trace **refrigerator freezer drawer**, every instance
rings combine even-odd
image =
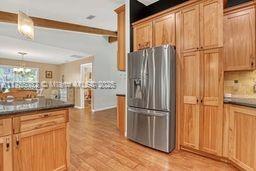
[[[168,152],[172,151],[173,150],[175,146],[174,141],[170,142],[170,134],[169,129],[170,125],[170,114],[169,112],[165,112],[155,111],[145,109],[141,109],[129,107],[128,110],[128,116],[127,118],[128,122],[127,129],[128,127],[127,134],[127,135],[129,139],[144,145],[161,151]],[[171,137],[174,138],[175,140],[175,137]]]

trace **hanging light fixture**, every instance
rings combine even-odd
[[[31,71],[31,69],[27,68],[25,68],[25,65],[24,56],[28,54],[24,52],[18,52],[18,54],[22,56],[22,58],[20,63],[18,67],[13,68],[13,70],[14,74],[19,75],[23,77],[25,75],[30,73]]]
[[[27,15],[24,13],[20,11],[19,10],[18,17],[18,31],[23,35],[28,38],[32,40],[34,40],[34,23],[32,19]]]

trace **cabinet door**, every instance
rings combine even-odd
[[[200,5],[200,48],[205,50],[206,49],[216,48],[224,46],[223,45],[223,0],[210,0],[206,1],[203,1]]]
[[[6,136],[4,137],[0,137],[0,170],[3,171],[12,171],[12,141],[11,136]]]
[[[256,110],[242,107],[231,106],[230,108],[229,133],[229,150],[230,160],[237,164],[245,170],[251,171],[256,170],[256,116]]]
[[[226,71],[239,70],[250,70],[255,68],[255,8],[250,8],[244,10],[229,14],[227,14],[224,18],[224,68]]]
[[[182,32],[182,50],[183,52],[187,52],[194,51],[199,49],[199,25],[200,27],[199,20],[199,5],[194,5],[194,6],[187,8],[182,11],[182,22],[181,26]]]
[[[154,19],[153,25],[154,31],[153,29],[154,35],[154,45],[157,46],[168,44],[175,45],[175,14],[169,14],[169,15],[159,18],[155,20]]]
[[[181,139],[182,137],[181,144],[184,146],[190,147],[196,149],[200,148],[199,147],[199,94],[200,82],[199,75],[200,77],[199,64],[200,63],[199,56],[199,51],[196,52],[186,53],[182,56],[183,60],[183,111],[182,124]]]
[[[223,107],[222,99],[223,93],[222,89],[223,79],[221,60],[222,59],[220,49],[212,49],[208,50],[202,51],[201,56],[201,62],[202,72],[201,83],[202,87],[201,89],[202,95],[200,100],[201,104],[200,117],[200,150],[216,155],[222,155],[222,146],[223,112]]]
[[[33,131],[26,132],[14,135],[13,139],[14,143],[13,148],[14,171],[33,171],[38,170],[42,171],[63,170],[67,169],[66,163],[67,165],[66,156],[66,130],[65,126],[54,128],[55,129],[49,128],[45,128]]]
[[[116,10],[118,19],[118,51],[117,60],[118,70],[123,71],[125,71],[126,64],[125,61],[125,50],[126,52],[125,45],[125,7],[124,5],[122,6]]]
[[[152,47],[152,22],[147,22],[134,27],[134,45],[134,51],[140,50],[143,49]]]
[[[117,96],[117,126],[122,136],[123,134],[124,136],[125,130],[125,96]]]

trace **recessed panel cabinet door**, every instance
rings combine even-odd
[[[50,130],[47,128],[22,133],[13,135],[13,140],[14,142],[13,149],[14,171],[34,171],[38,170],[42,171],[63,170],[67,169],[66,168],[66,130],[64,126],[63,128],[59,128],[55,130]]]
[[[134,51],[135,51],[143,49],[152,47],[152,22],[149,22],[145,23],[135,26],[133,30],[134,31],[133,35],[134,33],[133,39],[134,37]]]
[[[154,46],[159,46],[167,44],[175,45],[175,15],[174,13],[157,19],[153,21],[154,35]]]
[[[230,160],[231,160],[245,170],[250,171],[255,171],[256,169],[256,115],[256,110],[243,107],[230,106],[229,125],[229,150]]]
[[[200,150],[216,155],[222,155],[222,129],[223,125],[222,98],[223,94],[222,89],[222,80],[223,78],[222,73],[221,58],[221,54],[219,49],[213,49],[209,50],[202,51],[201,60],[202,73],[203,75],[201,80],[201,84],[203,87],[201,95],[203,95],[200,100],[201,105],[200,120]]]
[[[126,64],[125,62],[126,58],[125,53],[126,55],[125,48],[125,6],[121,6],[123,7],[119,7],[118,10],[116,10],[118,22],[118,47],[117,60],[118,70],[123,71],[125,71]]]
[[[209,49],[213,48],[222,47],[223,45],[223,0],[209,0],[207,1],[203,1],[200,5],[200,49]]]
[[[195,5],[193,6],[182,10],[182,21],[181,25],[182,33],[182,51],[184,52],[188,52],[198,50],[200,45],[199,44],[199,36],[200,38],[199,31],[199,20],[200,22],[199,13],[199,5]]]
[[[231,14],[227,14],[224,18],[224,71],[245,70],[250,70],[255,69],[255,8],[250,8],[248,9],[240,10]]]
[[[184,146],[190,147],[196,149],[200,148],[199,147],[199,98],[198,100],[199,94],[200,82],[199,75],[200,77],[199,62],[200,64],[199,55],[199,51],[195,52],[187,53],[183,54],[183,108],[182,127],[181,144]]]
[[[0,137],[0,170],[3,171],[12,171],[12,141],[11,136],[6,136],[4,137]]]

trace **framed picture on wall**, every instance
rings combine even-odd
[[[45,71],[45,77],[48,78],[52,78],[52,71]]]

